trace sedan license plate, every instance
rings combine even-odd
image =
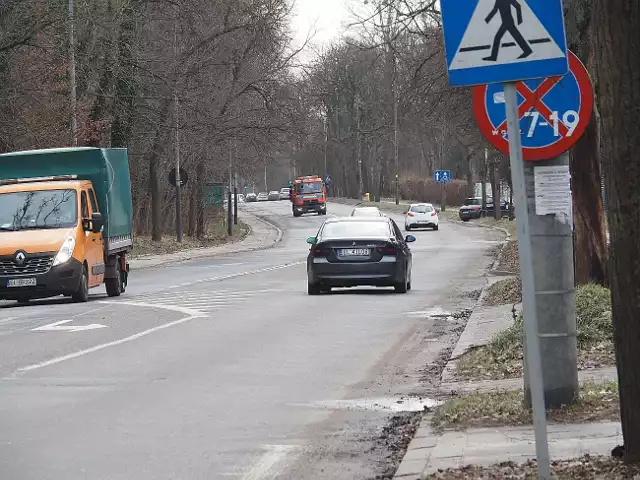
[[[368,248],[350,248],[348,249],[339,249],[338,252],[338,256],[342,257],[351,256],[369,256],[370,252]]]
[[[18,279],[9,279],[7,282],[7,287],[21,287],[36,286],[37,284],[36,278],[22,278]]]

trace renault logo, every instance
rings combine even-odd
[[[26,259],[26,255],[22,252],[18,252],[15,256],[15,263],[18,265],[23,265]]]
[[[354,242],[353,240],[352,245],[355,246],[356,244],[355,240]]]

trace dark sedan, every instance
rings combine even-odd
[[[324,222],[316,236],[306,240],[311,246],[307,260],[308,292],[311,295],[330,292],[332,287],[374,286],[379,287],[393,287],[397,293],[406,293],[411,287],[412,254],[407,244],[416,240],[411,234],[405,238],[393,219],[385,217],[349,217],[330,219]]]

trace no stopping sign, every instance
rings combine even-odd
[[[589,124],[593,109],[593,89],[589,75],[585,67],[573,53],[569,52],[569,63],[570,71],[566,76],[517,82],[521,135],[524,159],[530,161],[549,159],[561,155],[575,145]],[[480,130],[493,146],[502,152],[508,154],[509,150],[504,92],[502,83],[474,87],[473,92],[474,113]]]

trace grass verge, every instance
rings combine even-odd
[[[516,277],[499,281],[491,285],[487,290],[487,294],[485,298],[485,305],[492,306],[512,304],[516,304],[522,302],[522,287],[520,278]]]
[[[435,430],[440,431],[445,429],[513,425],[528,425],[532,423],[531,411],[524,406],[524,393],[520,390],[515,391],[479,392],[465,395],[450,399],[435,409],[431,424]],[[619,406],[618,389],[616,381],[603,384],[585,383],[580,387],[580,397],[578,403],[559,409],[551,409],[547,412],[549,422],[558,423],[580,423],[611,420],[619,420]]]
[[[626,465],[619,459],[610,457],[586,455],[575,459],[556,461],[552,461],[551,465],[552,475],[559,480],[586,479],[596,479],[619,480],[636,478],[640,473],[640,465]],[[457,469],[449,469],[427,476],[426,479],[433,480],[451,480],[474,479],[496,480],[513,479],[534,479],[538,478],[536,461],[530,461],[522,464],[518,464],[511,462],[504,462],[488,467],[475,466],[471,465]]]
[[[150,255],[167,254],[185,250],[212,247],[235,241],[242,240],[248,233],[250,229],[247,225],[239,221],[234,227],[232,237],[227,236],[227,230],[226,223],[221,221],[209,224],[205,237],[201,239],[184,235],[182,243],[178,243],[174,234],[165,234],[160,242],[156,242],[152,241],[150,236],[137,235],[134,240],[134,248],[131,257],[136,258]]]
[[[611,319],[611,302],[609,289],[596,285],[585,285],[576,289],[576,313],[578,349],[578,369],[609,367],[615,365],[613,342],[613,331]],[[458,360],[456,370],[457,377],[462,380],[474,380],[516,378],[522,376],[523,346],[523,321],[521,315],[510,327],[497,334],[487,345],[470,351]]]

